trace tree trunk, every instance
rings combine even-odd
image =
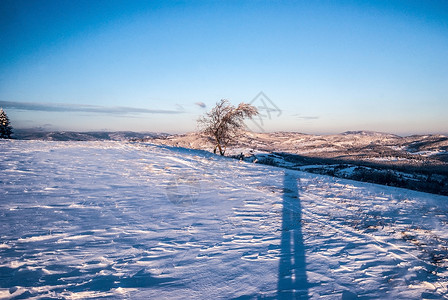
[[[225,151],[223,151],[221,146],[218,142],[217,146],[219,150],[221,156],[224,156]]]
[[[216,154],[216,150],[218,149],[221,156],[224,156],[225,152],[225,149],[224,152],[221,146],[219,138],[217,138],[216,134],[215,136],[215,140],[217,144],[216,145],[214,148],[214,154]]]
[[[217,149],[218,149],[221,156],[224,156],[225,151],[223,151],[221,146],[218,142],[217,144],[214,148],[213,153],[216,154]]]

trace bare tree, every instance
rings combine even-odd
[[[206,113],[206,114],[197,120],[202,132],[213,140],[216,144],[214,148],[214,153],[219,150],[220,155],[224,155],[228,144],[235,139],[245,126],[244,121],[245,118],[251,118],[259,114],[257,108],[249,104],[241,103],[236,107],[232,106],[227,100],[223,99],[221,101],[217,102],[215,107],[211,111]]]

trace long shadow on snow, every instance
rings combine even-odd
[[[284,172],[284,177],[283,208],[282,213],[281,250],[278,274],[277,294],[279,299],[308,299],[308,289],[309,285],[307,281],[306,269],[305,252],[301,224],[301,206],[297,183],[298,178],[288,172]]]

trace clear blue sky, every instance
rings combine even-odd
[[[14,127],[39,127],[68,130],[121,130],[183,132],[195,130],[197,118],[223,97],[235,104],[251,101],[261,90],[282,112],[280,116],[276,113],[262,122],[265,131],[283,130],[310,133],[335,133],[350,130],[375,130],[401,134],[424,133],[448,133],[448,1],[170,1],[116,1],[112,0],[58,1],[0,0],[0,104],[8,114]]]

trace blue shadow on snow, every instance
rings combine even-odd
[[[292,172],[285,172],[283,186],[284,186],[283,195],[282,223],[281,234],[281,250],[278,274],[277,294],[279,299],[308,299],[308,285],[306,271],[305,251],[301,225],[301,206],[299,194],[299,190],[297,185],[298,179]]]

